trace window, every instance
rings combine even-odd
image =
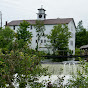
[[[13,30],[15,30],[15,26],[13,26]]]
[[[40,13],[39,18],[42,18],[42,15]]]
[[[74,46],[73,45],[73,41],[70,41],[70,45]]]
[[[46,18],[46,15],[44,15],[44,18]]]
[[[41,43],[43,43],[43,40],[41,40]]]
[[[46,43],[46,40],[44,40],[44,43]]]
[[[37,43],[37,39],[35,42]]]
[[[32,29],[32,25],[31,24],[30,29]]]

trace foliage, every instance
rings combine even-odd
[[[71,80],[69,81],[70,85],[69,83],[68,88],[87,88],[88,86],[88,63],[84,62],[86,61],[80,60],[80,66],[82,70],[78,70],[77,73],[77,75],[73,75]]]
[[[88,88],[88,63],[83,60],[80,58],[79,57],[80,63],[79,64],[79,68],[77,70],[77,74],[75,74],[71,75],[71,78],[67,81],[69,82],[63,85],[64,79],[65,76],[61,77],[62,78],[58,77],[58,79],[51,85],[53,86],[49,88]]]
[[[77,26],[76,32],[82,31],[82,30],[86,28],[83,27],[83,23],[82,20],[80,21],[79,22]]]
[[[86,28],[83,27],[83,25],[82,21],[79,21],[76,31],[76,47],[78,48],[82,46],[83,45],[87,45],[88,43],[88,30],[87,32]]]
[[[55,26],[54,26],[52,30],[51,31],[50,35],[49,35],[46,37],[50,40],[49,43],[50,41],[52,48],[53,46],[53,52],[55,53],[56,50],[63,50],[68,48],[68,43],[70,36],[71,38],[71,33],[70,33],[68,28],[64,23],[63,25],[59,24]]]
[[[3,27],[0,27],[0,31],[2,28]]]
[[[18,40],[23,39],[25,41],[23,42],[28,41],[30,42],[28,43],[32,42],[30,41],[32,37],[32,33],[30,32],[28,32],[30,31],[26,29],[28,29],[30,25],[27,21],[22,21],[24,22],[20,23],[19,27],[20,25],[20,28],[18,28],[17,33],[17,38]]]
[[[19,50],[17,49],[22,50],[26,44],[27,46],[28,44],[26,41],[25,43],[23,39],[17,40],[17,39],[12,42],[8,44],[7,48],[9,51],[13,50],[14,51]]]
[[[75,50],[75,55],[80,55],[80,50],[81,49],[77,48]]]
[[[37,85],[37,87],[38,88],[38,86],[45,86],[41,83],[38,83],[38,77],[41,77],[42,75],[46,75],[46,71],[45,73],[46,69],[44,68],[42,68],[40,63],[41,59],[38,55],[31,54],[28,52],[26,53],[25,47],[22,51],[16,50],[15,51],[11,50],[11,52],[6,54],[2,54],[4,53],[0,52],[0,87],[5,87],[7,83],[8,85],[9,83],[8,88],[15,88],[15,85],[13,85],[13,81],[16,85],[17,82],[19,84],[19,88],[24,88],[28,85],[33,87],[31,88],[36,88]],[[26,47],[27,49],[27,46]]]
[[[81,49],[77,48],[75,50],[75,55],[83,55],[84,54],[84,50],[79,50]]]
[[[5,29],[1,29],[0,32],[0,48],[6,48],[8,44],[12,42],[14,38],[14,34],[15,34],[13,30],[8,27],[5,27]]]
[[[36,30],[37,36],[36,34],[37,40],[37,44],[36,49],[38,52],[39,44],[40,40],[42,36],[46,36],[45,35],[44,33],[45,29],[43,21],[37,20],[36,19],[36,24],[34,26]]]
[[[29,44],[32,41],[30,41],[32,37],[32,32],[31,34],[28,30],[27,32],[27,28],[29,28],[29,23],[25,21],[22,22],[24,23],[20,23],[20,27],[15,35],[16,38],[15,39],[14,36],[14,32],[8,27],[4,28],[6,29],[1,29],[0,32],[0,37],[2,40],[0,40],[0,41],[4,40],[2,41],[4,42],[0,42],[3,46],[0,46],[0,47],[4,49],[0,49],[0,88],[15,88],[17,83],[19,87],[20,88],[26,88],[26,86],[28,86],[32,88],[39,88],[44,87],[44,83],[43,85],[42,82],[38,82],[39,77],[41,77],[43,75],[47,75],[46,69],[44,68],[42,68],[41,63],[40,63],[43,58],[40,57],[41,54],[45,54],[42,52],[37,52],[34,50],[30,49]],[[14,39],[13,41],[13,37]]]

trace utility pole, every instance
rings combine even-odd
[[[0,10],[0,27],[2,27],[2,12]]]

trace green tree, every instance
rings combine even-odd
[[[2,28],[3,27],[0,27],[0,31]]]
[[[20,27],[15,36],[18,38],[13,40],[15,41],[12,42],[12,41],[14,37],[10,35],[15,33],[11,30],[10,33],[6,30],[10,29],[7,27],[3,30],[1,28],[0,33],[1,38],[3,36],[7,36],[5,38],[4,41],[7,42],[8,42],[7,50],[4,50],[4,54],[2,49],[0,49],[0,88],[11,88],[15,88],[15,83],[19,84],[19,88],[26,88],[27,85],[32,88],[40,88],[44,87],[44,83],[43,85],[42,82],[38,82],[39,77],[43,76],[41,75],[46,75],[46,69],[42,67],[40,62],[42,58],[40,57],[40,53],[35,51],[31,49],[30,48],[28,45],[28,40],[29,42],[32,34],[28,31],[27,30],[28,26],[29,28],[29,23],[25,21],[24,22],[20,24]],[[8,38],[7,34],[8,35],[10,36]],[[4,37],[2,38],[0,39],[3,39]],[[8,83],[8,87],[7,86]]]
[[[55,53],[56,50],[65,50],[63,49],[68,48],[68,43],[70,36],[71,38],[71,33],[70,33],[68,28],[64,23],[63,25],[59,24],[55,26],[54,26],[52,30],[51,31],[50,35],[47,36],[50,41],[48,42],[50,42],[52,47],[53,47],[53,52]]]
[[[78,48],[82,46],[83,45],[84,45],[88,44],[88,30],[87,32],[86,28],[83,27],[83,25],[82,21],[79,21],[76,31],[76,47],[78,47]]]
[[[78,26],[77,24],[76,32],[83,31],[81,30],[85,29],[83,26],[83,22],[82,21],[83,20],[79,21]]]
[[[31,37],[32,39],[32,33],[28,31],[30,30],[26,30],[28,29],[30,25],[27,21],[23,21],[22,24],[21,22],[17,31],[17,38],[18,40],[23,39],[24,43],[25,41],[29,41],[30,42]]]
[[[45,75],[44,71],[46,70],[42,68],[40,63],[41,58],[36,55],[30,55],[27,53],[22,52],[18,50],[14,52],[12,50],[10,53],[6,54],[0,53],[0,86],[1,88],[5,88],[5,85],[8,84],[9,84],[8,88],[15,88],[15,85],[13,85],[13,81],[14,82],[19,84],[19,88],[26,88],[27,84],[30,84],[28,85],[33,87],[32,88],[40,88],[42,87],[38,87],[39,86],[43,86],[42,83],[38,83],[38,77],[42,77],[40,76]],[[17,75],[16,77],[13,75]],[[34,87],[36,85],[37,87]]]
[[[13,30],[11,28],[7,27],[4,28],[6,29],[1,29],[0,32],[0,48],[5,48],[9,45],[8,44],[12,42],[14,38],[14,34],[15,34]]]
[[[45,35],[44,33],[45,29],[43,21],[37,20],[36,19],[36,24],[34,26],[36,30],[37,35],[36,33],[37,40],[37,44],[36,49],[38,52],[39,44],[40,40],[42,36],[46,36]]]

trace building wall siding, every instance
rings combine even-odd
[[[69,44],[68,42],[69,49],[73,50],[73,54],[75,54],[75,26],[72,20],[71,22],[70,20],[69,24],[67,24],[70,32],[72,33],[72,38],[69,39]],[[48,49],[44,47],[47,47],[45,45],[47,44],[45,43],[49,44],[50,45],[49,41],[48,43],[47,41],[49,40],[45,37],[42,37],[39,43],[39,48],[40,46],[39,50],[40,50],[48,52]],[[36,35],[36,31],[32,25],[32,29],[30,28],[26,29],[29,30],[31,32],[32,32],[33,35],[31,43],[31,48],[34,49],[35,49],[37,44],[36,42],[37,38]],[[50,34],[50,33],[53,28],[53,26],[56,26],[54,25],[45,25],[45,30],[46,28],[45,33],[46,34]],[[15,26],[15,30],[13,31],[17,32],[18,28],[19,28],[19,26]],[[73,41],[73,45],[71,45],[71,41]],[[52,53],[52,49],[50,49],[50,53]],[[13,26],[10,26],[11,29],[13,29]],[[44,44],[44,40],[46,40],[46,43],[45,42]],[[43,43],[41,43],[42,40]]]

